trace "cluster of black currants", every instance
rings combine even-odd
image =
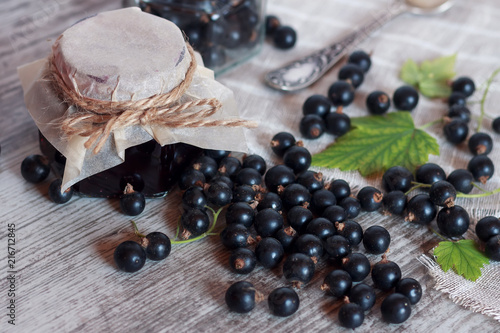
[[[46,179],[50,172],[50,163],[47,157],[42,155],[34,154],[26,157],[21,164],[21,174],[25,180],[31,183],[40,183]],[[73,190],[71,187],[63,191],[61,190],[62,180],[60,177],[51,182],[48,193],[50,199],[57,204],[63,204],[69,201],[73,195]]]
[[[141,244],[131,240],[120,243],[114,251],[114,259],[115,263],[120,270],[131,273],[138,271],[145,265],[146,258],[155,261],[159,261],[167,258],[171,251],[171,242],[168,236],[161,232],[152,232],[147,235],[143,235],[138,232],[134,222],[134,226],[136,229],[136,233],[141,239]]]
[[[339,80],[333,83],[329,88],[327,96],[321,95],[313,95],[306,99],[302,108],[303,115],[299,127],[301,134],[308,139],[316,139],[323,135],[325,131],[330,134],[337,136],[342,136],[348,132],[351,124],[349,116],[342,112],[343,108],[351,104],[354,99],[355,93],[355,89],[360,86],[364,79],[364,76],[371,66],[371,60],[369,55],[363,51],[355,51],[349,57],[347,63],[339,70],[338,77]]]
[[[265,23],[265,32],[267,37],[271,38],[273,43],[277,48],[284,49],[288,49],[292,48],[295,44],[297,40],[297,33],[292,27],[288,26],[282,25],[280,20],[277,16],[273,15],[267,15]]]
[[[492,216],[488,216],[479,220],[476,225],[475,229],[477,237],[484,243],[485,254],[490,260],[500,261],[500,220],[496,217]]]

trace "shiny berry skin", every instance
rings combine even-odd
[[[469,150],[475,155],[488,155],[491,151],[493,147],[493,141],[490,135],[486,133],[482,132],[479,132],[474,134],[469,138],[468,143]]]
[[[289,316],[293,314],[298,310],[300,303],[299,298],[297,294],[293,289],[286,287],[281,287],[276,289],[275,289],[269,294],[268,299],[268,305],[270,310],[272,314],[276,316],[285,317]]]
[[[330,272],[325,278],[321,287],[322,290],[328,291],[335,297],[340,298],[348,294],[351,288],[352,284],[352,280],[350,276],[346,271],[339,269],[335,269]]]
[[[307,188],[310,193],[313,193],[318,190],[323,189],[324,186],[324,182],[322,173],[311,171],[312,170],[308,170],[301,173],[297,176],[296,182],[301,185],[302,185]]]
[[[248,228],[252,225],[255,217],[255,211],[248,203],[242,202],[233,203],[227,207],[225,218],[226,216],[226,224],[241,224]]]
[[[230,310],[239,313],[246,313],[251,311],[255,307],[256,297],[256,291],[253,285],[246,281],[240,281],[231,285],[227,290],[225,294],[225,301]]]
[[[346,220],[347,216],[345,209],[338,205],[331,205],[324,210],[322,214],[322,217],[326,218],[332,222],[333,223],[338,222],[342,222]]]
[[[287,149],[295,145],[296,141],[295,137],[290,133],[288,132],[280,132],[273,136],[273,137],[271,141],[271,147],[274,153],[279,156],[282,157]]]
[[[311,199],[311,195],[307,189],[303,186],[299,184],[294,183],[286,186],[283,191],[281,195],[282,201],[286,210],[290,209],[294,206],[301,206],[306,203],[310,203]]]
[[[277,165],[270,168],[266,173],[264,178],[267,189],[272,192],[276,192],[279,185],[285,187],[290,184],[294,183],[295,179],[295,175],[292,169],[284,165]]]
[[[254,201],[257,193],[255,191],[250,185],[242,185],[235,187],[233,190],[233,200],[231,201],[235,202],[233,203],[240,202],[250,203]]]
[[[382,205],[383,195],[381,191],[371,186],[364,187],[358,192],[357,197],[360,203],[362,209],[368,212],[372,212],[378,210]]]
[[[282,25],[281,24],[280,21],[278,17],[274,15],[267,15],[265,21],[265,34],[268,36],[272,36],[278,27]]]
[[[396,285],[395,292],[403,295],[407,297],[412,305],[418,303],[422,296],[422,288],[419,282],[412,278],[402,278]]]
[[[114,260],[119,269],[123,271],[132,273],[137,271],[141,269],[144,265],[146,261],[146,253],[143,247],[136,242],[132,241],[125,241],[118,245],[114,252]]]
[[[361,226],[356,222],[352,220],[348,220],[343,222],[335,224],[337,229],[338,234],[346,238],[350,242],[352,246],[358,245],[361,241],[363,237],[363,230]]]
[[[241,170],[242,166],[240,161],[236,158],[231,156],[226,156],[228,157],[224,157],[219,163],[218,173],[219,171],[219,173],[228,177],[233,177]]]
[[[442,206],[450,207],[454,205],[454,202],[456,198],[456,191],[454,187],[448,182],[444,180],[436,182],[432,184],[429,190],[429,196],[431,200],[435,205]]]
[[[364,283],[360,283],[353,286],[350,291],[348,296],[351,303],[355,303],[361,306],[364,311],[366,311],[372,308],[376,301],[376,295],[374,289],[370,286]]]
[[[401,191],[393,191],[388,193],[384,194],[383,201],[383,208],[384,212],[393,215],[402,215],[407,207],[407,197],[405,193]]]
[[[458,144],[462,142],[467,138],[468,132],[468,127],[467,123],[460,119],[452,119],[451,121],[444,125],[443,129],[445,137],[449,142],[454,144]]]
[[[267,168],[265,160],[259,155],[252,154],[254,155],[249,155],[244,158],[242,165],[243,168],[252,168],[258,171],[261,175],[265,174]]]
[[[262,176],[259,171],[253,168],[242,168],[236,175],[234,180],[236,184],[241,185],[258,185],[262,184]]]
[[[364,247],[368,253],[375,254],[381,254],[387,251],[389,247],[390,241],[391,240],[389,232],[385,228],[381,226],[371,226],[365,230],[363,236],[363,243]]]
[[[218,166],[217,162],[212,158],[208,156],[202,155],[195,160],[193,164],[193,169],[197,170],[203,173],[207,181],[208,181],[217,174]]]
[[[450,118],[457,118],[467,123],[470,122],[470,118],[471,114],[470,110],[464,105],[454,105],[449,108],[448,115],[446,115]]]
[[[374,115],[381,115],[387,112],[390,107],[391,103],[390,98],[385,92],[379,91],[374,91],[369,94],[366,100],[366,105],[369,112]]]
[[[326,125],[324,120],[322,117],[312,114],[310,114],[305,116],[300,120],[299,129],[301,133],[305,138],[310,139],[314,139],[318,138],[323,135],[326,129]]]
[[[449,97],[448,100],[448,104],[450,107],[454,105],[466,105],[466,97],[463,93],[459,92],[452,92]]]
[[[383,300],[381,305],[381,309],[383,320],[390,323],[397,324],[401,323],[405,321],[410,317],[411,313],[411,303],[407,297],[398,293],[394,293],[389,295]]]
[[[346,197],[340,201],[339,206],[340,206],[345,209],[347,218],[354,218],[359,215],[359,214],[361,210],[361,206],[359,200],[355,198],[351,197]]]
[[[313,214],[309,209],[299,206],[295,206],[290,209],[287,214],[287,221],[289,225],[299,233],[304,233],[308,224],[313,218]]]
[[[317,236],[310,234],[301,234],[296,240],[294,244],[294,251],[296,252],[305,254],[312,258],[319,260],[323,256],[324,252],[323,242]]]
[[[306,233],[315,235],[316,236],[323,240],[327,238],[336,234],[336,230],[334,224],[327,219],[322,217],[317,217],[319,218],[315,218],[309,222],[306,228]]]
[[[286,259],[283,264],[283,275],[287,281],[293,283],[296,287],[300,288],[304,284],[306,284],[311,281],[314,275],[315,269],[315,264],[312,259],[308,256],[304,254],[300,253],[294,253],[289,255]]]
[[[273,268],[278,266],[282,260],[284,256],[284,251],[283,247],[280,242],[276,239],[271,237],[265,237],[259,242],[255,249],[255,252],[257,259],[263,267],[268,268]]]
[[[230,155],[230,151],[223,150],[219,150],[205,149],[204,152],[205,155],[210,157],[219,163],[220,163],[221,160]]]
[[[325,209],[336,204],[336,199],[333,193],[328,190],[324,189],[319,189],[321,190],[315,191],[312,195],[310,208],[315,214],[320,215],[322,215]]]
[[[475,230],[477,236],[481,241],[486,242],[494,236],[500,235],[500,219],[494,216],[486,216],[479,220],[476,225]]]
[[[289,167],[293,170],[296,175],[302,172],[307,170],[311,164],[312,157],[308,149],[304,147],[298,146],[293,146],[288,149],[285,153],[283,157],[283,161],[285,165]]]
[[[58,178],[51,182],[48,193],[49,196],[52,201],[57,204],[63,204],[67,202],[71,199],[73,195],[73,191],[72,187],[71,187],[67,189],[63,192],[61,192],[62,179]]]
[[[232,190],[226,183],[220,182],[214,182],[209,184],[208,188],[204,191],[208,202],[218,207],[222,207],[232,202]]]
[[[440,210],[437,216],[437,224],[440,231],[445,235],[449,237],[459,237],[463,235],[468,229],[470,222],[469,214],[460,206],[456,205],[452,207],[446,207]]]
[[[136,216],[140,214],[144,211],[145,205],[145,197],[141,192],[137,192],[133,192],[124,194],[120,197],[120,206],[123,213],[130,216]]]
[[[329,88],[327,96],[329,97],[332,102],[334,106],[346,106],[352,103],[354,99],[355,91],[353,86],[348,82],[340,80],[333,83]]]
[[[251,239],[250,234],[248,230],[243,224],[234,223],[226,226],[220,233],[220,238],[223,245],[228,249],[232,250],[243,247],[247,247],[249,244]]]
[[[325,117],[332,110],[333,106],[332,102],[325,96],[317,94],[311,96],[307,98],[302,107],[303,115],[313,114],[321,117]]]
[[[188,169],[181,174],[179,181],[179,187],[181,190],[185,190],[191,187],[196,186],[201,188],[206,181],[204,174],[200,171],[193,169]]]
[[[328,114],[325,118],[326,130],[327,133],[337,136],[337,137],[342,136],[347,133],[350,129],[351,125],[351,121],[349,116],[344,113],[337,112],[333,112]]]
[[[340,323],[342,327],[354,329],[361,326],[364,320],[364,312],[362,308],[358,304],[354,303],[347,303],[343,304],[339,310],[338,317]]]
[[[358,66],[366,73],[370,69],[371,63],[370,55],[363,51],[359,50],[352,52],[349,56],[347,62]]]
[[[296,31],[292,28],[288,26],[280,26],[274,31],[272,39],[273,38],[274,45],[278,48],[283,49],[288,49],[292,48],[295,44],[297,40],[297,35]]]
[[[279,229],[283,228],[284,222],[283,216],[275,210],[271,208],[267,208],[258,212],[255,217],[254,222],[254,227],[258,235],[262,237],[269,237],[274,235]]]
[[[375,287],[383,291],[388,291],[395,287],[400,280],[402,275],[400,267],[395,263],[384,258],[379,262],[374,265],[371,272],[371,276]]]
[[[422,183],[427,184],[431,184],[437,181],[446,179],[446,175],[443,169],[438,165],[434,163],[426,163],[419,167],[416,172],[416,181]]]
[[[410,86],[401,86],[394,92],[393,97],[393,102],[396,109],[404,111],[411,111],[417,106],[419,99],[419,95],[416,89]]]
[[[472,174],[475,180],[480,182],[484,184],[487,180],[491,178],[494,173],[494,165],[490,158],[484,155],[477,155],[472,158],[469,162],[467,168]]]
[[[205,232],[208,231],[210,224],[209,218],[207,214],[204,210],[195,209],[191,209],[185,211],[181,216],[181,224],[185,230],[189,234],[186,236],[192,236],[194,237],[200,235]]]
[[[291,227],[287,227],[279,230],[275,233],[273,237],[277,239],[282,245],[284,250],[286,253],[290,253],[293,251],[293,247],[294,243],[298,236],[297,232]]]
[[[283,207],[281,199],[279,195],[273,192],[269,192],[265,193],[259,193],[256,198],[258,201],[257,210],[260,211],[267,208],[271,208],[279,212],[283,210]]]
[[[247,274],[253,271],[257,263],[257,259],[255,253],[251,250],[247,248],[241,247],[243,248],[238,248],[232,251],[229,260],[229,264],[231,268],[235,273],[242,274]]]
[[[456,169],[448,175],[446,180],[459,192],[467,194],[471,191],[474,187],[472,183],[474,179],[472,174],[470,171],[463,169]]]
[[[431,200],[428,194],[417,194],[408,201],[407,208],[407,214],[405,220],[416,223],[425,225],[430,223],[437,215],[437,209],[435,205]]]
[[[364,73],[362,69],[358,66],[354,64],[348,63],[344,65],[343,65],[339,71],[338,75],[338,79],[340,80],[344,80],[350,83],[355,88],[359,87],[362,83],[364,79]]]
[[[21,164],[21,174],[25,180],[31,183],[39,183],[46,179],[50,172],[49,161],[45,156],[39,155],[30,155],[25,158]]]
[[[404,192],[407,192],[412,186],[411,182],[414,180],[413,174],[406,168],[401,166],[393,166],[385,171],[382,179],[384,188],[389,192],[397,190]]]
[[[492,128],[495,133],[500,134],[500,117],[495,118],[492,122]]]
[[[182,205],[185,210],[192,208],[203,209],[205,209],[206,204],[207,206],[207,201],[206,197],[204,193],[200,188],[195,186],[196,187],[191,187],[186,190],[183,194],[182,197]]]
[[[337,179],[333,181],[332,181],[328,188],[335,196],[337,200],[337,202],[339,202],[345,198],[349,197],[351,193],[351,190],[349,185],[345,180],[341,179]]]
[[[490,259],[496,261],[500,261],[500,235],[499,235],[491,237],[486,243],[485,246],[485,255]]]
[[[158,261],[167,258],[171,251],[171,242],[168,236],[161,232],[151,232],[142,240],[143,244],[141,245],[145,246],[146,255],[148,259]]]
[[[371,267],[369,261],[366,256],[360,253],[352,253],[342,259],[342,269],[348,272],[351,277],[353,282],[357,282],[361,281],[369,275]]]
[[[341,259],[351,253],[351,245],[349,241],[345,237],[338,235],[334,235],[329,237],[325,239],[324,247],[330,259],[337,260]]]
[[[475,86],[474,82],[471,78],[467,77],[459,77],[452,82],[452,86],[451,87],[453,92],[459,92],[463,94],[467,97],[471,96],[474,92],[475,90]]]

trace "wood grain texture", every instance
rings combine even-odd
[[[214,236],[192,244],[175,245],[170,256],[162,262],[148,262],[139,273],[129,274],[118,271],[113,262],[113,250],[124,240],[134,239],[130,219],[119,212],[118,201],[75,197],[66,205],[55,205],[48,199],[47,192],[51,178],[39,185],[29,184],[22,179],[18,168],[26,155],[39,152],[36,128],[25,107],[15,67],[46,56],[57,36],[75,21],[97,12],[119,8],[121,1],[75,0],[4,0],[0,9],[0,146],[0,193],[1,213],[0,238],[1,306],[6,309],[7,265],[6,240],[8,223],[16,223],[17,313],[16,327],[7,324],[3,309],[0,321],[0,332],[232,332],[343,332],[336,319],[340,302],[322,292],[319,287],[331,267],[321,260],[313,281],[299,292],[301,304],[298,312],[289,318],[276,318],[269,313],[266,302],[259,303],[251,313],[244,315],[229,313],[224,302],[224,292],[231,283],[244,279],[251,282],[266,295],[286,283],[279,269],[269,270],[259,267],[248,276],[238,276],[230,271],[227,265],[229,254]],[[336,77],[335,70],[313,86],[295,94],[283,94],[266,88],[262,83],[263,73],[299,56],[304,55],[347,33],[387,6],[386,0],[329,1],[269,0],[267,12],[281,16],[283,22],[297,28],[299,41],[293,51],[279,51],[267,43],[258,56],[218,79],[234,90],[244,118],[261,121],[259,132],[247,131],[250,151],[262,155],[270,165],[280,162],[270,153],[268,142],[275,132],[287,130],[300,137],[297,129],[302,102],[311,94],[324,94]],[[364,97],[374,89],[392,91],[401,84],[398,78],[399,65],[410,56],[417,61],[458,52],[457,72],[474,77],[480,85],[500,62],[500,11],[495,0],[461,1],[447,14],[431,18],[401,17],[390,23],[359,47],[373,52],[374,64],[349,111],[354,115],[364,115]],[[392,235],[390,258],[400,265],[404,276],[417,278],[423,286],[424,298],[412,308],[411,318],[401,325],[389,325],[381,321],[380,304],[385,294],[381,293],[374,308],[368,312],[359,332],[499,332],[500,324],[493,319],[464,309],[433,288],[434,281],[416,258],[436,245],[439,240],[427,230],[378,213],[364,214],[356,220],[365,228],[374,225],[384,225]],[[175,190],[164,199],[148,200],[145,212],[135,219],[143,232],[162,231],[173,237],[180,210],[180,192]],[[434,161],[443,163],[447,172],[467,164],[466,149],[459,146],[460,154],[451,153],[454,147],[444,144],[441,156]],[[463,205],[475,216],[498,212],[498,197],[479,202],[463,201]],[[355,173],[327,172],[327,177],[344,178],[354,185],[379,184],[377,179],[365,180]],[[444,113],[443,105],[423,99],[415,121],[426,120],[422,114]],[[325,137],[316,142],[306,142],[306,147],[317,153],[333,140]],[[493,153],[494,160],[499,162],[500,148],[496,147]],[[431,134],[441,136],[440,128],[431,128]],[[498,89],[494,87],[491,98],[498,100]],[[378,262],[378,256],[369,255],[371,263]],[[498,173],[490,186],[498,185]],[[497,108],[489,112],[499,114]]]

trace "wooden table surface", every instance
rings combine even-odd
[[[118,201],[75,197],[68,204],[56,205],[49,200],[47,193],[51,178],[38,185],[29,184],[20,176],[20,164],[27,155],[39,152],[37,130],[26,109],[16,67],[48,55],[53,40],[75,21],[97,12],[120,8],[121,1],[95,0],[3,0],[0,9],[0,182],[1,186],[0,265],[1,332],[215,332],[228,331],[329,332],[346,331],[339,325],[337,314],[341,303],[319,289],[330,267],[321,260],[314,280],[299,292],[300,308],[292,317],[280,318],[271,315],[265,302],[259,303],[251,313],[242,315],[229,312],[224,302],[224,293],[231,282],[248,280],[266,295],[275,288],[287,284],[279,269],[268,270],[260,267],[246,277],[231,273],[227,264],[229,255],[215,236],[194,243],[173,246],[171,255],[165,261],[154,263],[149,260],[141,271],[131,274],[118,271],[113,261],[113,250],[124,240],[135,239],[129,218],[120,212]],[[295,94],[284,94],[265,87],[261,80],[266,71],[334,41],[388,7],[389,1],[352,0],[318,1],[286,0],[268,0],[268,12],[280,16],[283,22],[296,28],[299,42],[292,51],[279,51],[267,43],[258,56],[218,79],[234,91],[244,117],[262,121],[258,132],[247,131],[250,151],[263,155],[270,165],[280,162],[270,152],[268,143],[273,134],[286,129],[300,137],[297,129],[303,101],[312,93],[324,94],[336,77],[336,69],[315,85]],[[398,78],[399,67],[410,56],[417,61],[457,53],[457,73],[474,77],[481,84],[500,63],[500,10],[496,0],[463,1],[441,16],[424,18],[407,15],[397,18],[358,46],[373,53],[373,67],[349,111],[354,115],[366,114],[363,105],[366,94],[376,89],[392,91],[403,83]],[[392,235],[390,258],[399,264],[404,275],[420,280],[424,293],[422,300],[414,306],[409,320],[399,325],[389,325],[381,320],[380,304],[384,294],[380,295],[374,308],[368,312],[359,332],[499,332],[500,326],[494,319],[468,310],[454,303],[444,294],[432,288],[435,283],[417,257],[433,248],[439,240],[428,231],[378,213],[364,214],[356,219],[365,228],[374,224],[384,225]],[[147,200],[146,210],[136,220],[143,232],[162,231],[173,237],[180,210],[180,191],[174,190],[164,199]],[[440,157],[433,157],[434,161],[442,163],[447,171],[466,165],[467,161],[449,153],[454,147],[443,142]],[[419,122],[427,114],[446,110],[443,103],[422,99],[415,121]],[[377,184],[378,180],[365,180],[354,172],[325,171],[329,176],[346,178],[352,185]],[[15,266],[8,268],[7,249],[8,224],[15,224]],[[463,205],[469,210],[484,208],[498,213],[498,197],[480,203],[464,201]],[[315,153],[330,143],[333,139],[325,137],[316,142],[306,141],[306,146]],[[15,326],[8,324],[7,307],[11,298],[15,299]],[[15,297],[8,296],[10,270],[15,272]],[[491,98],[498,104],[498,85],[493,85]],[[443,137],[438,128],[430,130],[433,135]],[[498,185],[498,172],[489,186]],[[368,255],[372,264],[378,261],[378,256]],[[499,147],[492,154],[498,162]],[[499,114],[498,107],[490,112]]]

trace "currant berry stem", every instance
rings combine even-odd
[[[426,184],[412,181],[411,184],[414,185],[414,186],[410,188],[406,193],[405,191],[405,195],[407,195],[413,191],[419,188],[424,188],[422,187],[430,188],[431,186],[430,184]]]
[[[213,215],[213,221],[212,225],[208,231],[196,237],[190,239],[184,240],[175,240],[171,241],[171,244],[183,244],[193,242],[203,238],[210,235],[215,235],[218,233],[212,233],[216,225],[219,214],[220,214],[224,207],[220,208],[216,211],[210,207],[206,206],[208,209],[212,211]],[[179,230],[179,225],[178,228]]]
[[[139,232],[139,230],[136,223],[134,222],[136,221],[131,220],[132,226],[133,224],[135,234],[139,237],[141,238],[145,238],[147,236]]]
[[[418,129],[423,130],[434,125],[441,123],[444,121],[444,117],[437,119],[433,121],[429,122],[418,127]]]
[[[439,233],[431,227],[430,226],[428,227],[430,231],[440,238],[444,241],[448,241],[450,240]]]
[[[485,191],[483,188],[482,190],[479,186],[475,185],[475,186],[479,188],[483,191],[483,193],[473,194],[466,194],[459,192],[457,192],[457,197],[466,198],[477,198],[484,197],[500,193],[500,188],[490,191]]]
[[[478,119],[478,122],[476,130],[478,132],[480,131],[483,119],[485,115],[484,104],[485,106],[486,97],[488,93],[490,87],[493,80],[498,73],[500,73],[500,68],[497,68],[492,74],[487,81],[486,85],[482,98],[480,102],[480,107],[481,113]]]

